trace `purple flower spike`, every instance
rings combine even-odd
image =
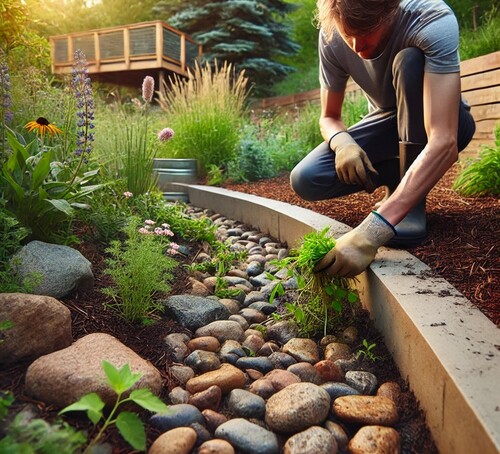
[[[146,76],[143,81],[142,88],[142,96],[145,102],[146,102],[150,103],[152,100],[154,92],[154,78],[150,76]]]
[[[165,128],[158,133],[158,138],[161,142],[165,142],[169,140],[174,137],[174,133],[173,129],[166,127],[168,128]]]

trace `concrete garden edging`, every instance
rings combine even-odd
[[[468,300],[444,279],[432,275],[430,268],[406,251],[382,248],[373,264],[358,277],[357,287],[362,303],[369,311],[400,371],[419,401],[439,450],[443,454],[500,453],[500,336],[498,328]],[[178,184],[188,191],[190,201],[193,205],[211,210],[256,227],[293,247],[307,233],[329,226],[332,234],[336,237],[350,230],[349,226],[303,208],[261,197],[208,186]]]

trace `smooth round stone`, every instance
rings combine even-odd
[[[188,401],[188,403],[195,406],[200,410],[210,409],[213,410],[218,410],[222,397],[222,393],[220,387],[213,385],[207,389],[198,393],[191,395]]]
[[[248,329],[249,325],[248,321],[241,315],[239,314],[231,314],[228,319],[231,320],[235,321],[238,323],[239,323],[243,330],[244,330]]]
[[[333,411],[336,416],[343,421],[359,424],[372,425],[378,425],[391,426],[397,423],[399,418],[396,406],[392,400],[386,397],[380,396],[370,396],[361,395],[357,396],[346,396],[337,398],[333,404]]]
[[[297,383],[289,386],[278,392],[269,398],[266,405],[266,411],[265,420],[267,425],[274,431],[287,433],[301,431],[311,426],[320,424],[327,418],[330,408],[330,398],[327,392],[318,386],[311,383]]]
[[[344,343],[335,342],[328,344],[325,348],[324,359],[334,362],[340,359],[349,359],[351,355],[351,351],[350,346]]]
[[[333,435],[336,440],[339,449],[345,451],[349,442],[349,438],[344,428],[339,424],[333,421],[327,420],[325,423],[325,428]]]
[[[259,356],[266,356],[270,357],[273,353],[277,352],[281,349],[280,348],[275,342],[265,342],[259,351],[257,352]],[[282,368],[287,368],[282,365],[281,369]],[[277,366],[275,364],[273,361],[273,365]]]
[[[201,350],[196,350],[189,354],[186,358],[184,362],[185,365],[191,367],[196,373],[200,374],[218,369],[221,365],[220,360],[217,354],[213,352]]]
[[[201,444],[206,441],[210,440],[212,437],[211,433],[208,430],[205,426],[199,423],[192,423],[190,427],[195,430],[195,431],[197,435],[197,444]]]
[[[218,427],[215,432],[215,437],[224,439],[243,453],[262,454],[279,454],[279,446],[277,436],[270,431],[242,418],[234,418]]]
[[[290,437],[285,444],[283,454],[336,454],[338,451],[337,443],[334,437],[328,430],[318,426],[313,426]]]
[[[265,314],[265,315],[269,315],[275,312],[277,308],[273,305],[267,302],[263,301],[257,301],[252,303],[248,306],[250,309],[254,309],[259,311]]]
[[[242,345],[250,350],[254,353],[258,352],[262,347],[264,344],[264,340],[261,335],[254,335],[252,334],[245,339]]]
[[[149,454],[190,454],[197,440],[197,435],[195,429],[188,427],[179,427],[168,431],[159,436],[153,443],[148,451]]]
[[[262,273],[264,269],[263,264],[258,261],[252,261],[247,265],[246,269],[246,272],[249,277],[252,277],[257,276]]]
[[[172,374],[172,375],[181,385],[185,385],[186,382],[190,379],[195,376],[195,373],[192,368],[185,366],[176,365],[172,365],[169,370]]]
[[[246,356],[246,354],[240,342],[232,340],[227,340],[229,341],[224,342],[219,352],[219,357],[220,355],[221,360],[225,361],[227,357],[231,357],[236,356],[237,359]]]
[[[378,389],[376,395],[378,396],[382,396],[390,398],[397,406],[401,395],[401,389],[398,383],[392,382],[384,382]]]
[[[398,432],[394,428],[379,426],[364,426],[357,432],[348,444],[349,453],[354,454],[394,454],[400,452],[400,437]]]
[[[269,340],[275,340],[278,344],[283,345],[287,343],[291,339],[297,337],[299,333],[299,329],[296,323],[292,321],[284,320],[276,323],[269,326],[267,330],[267,336]]]
[[[265,379],[270,380],[273,386],[276,391],[280,391],[290,385],[296,383],[300,383],[301,381],[299,377],[291,372],[284,370],[276,369],[266,374]]]
[[[318,372],[312,364],[305,362],[301,362],[290,366],[286,369],[296,375],[300,378],[302,382],[308,382],[313,383],[318,385],[323,383],[322,379]]]
[[[266,299],[265,295],[259,291],[253,290],[247,294],[243,305],[245,307],[249,307],[250,305],[260,301],[265,301]]]
[[[223,343],[227,340],[234,340],[239,341],[243,339],[243,333],[244,331],[238,323],[234,321],[226,320],[219,320],[210,323],[207,325],[197,329],[195,333],[195,337],[208,336],[212,336],[217,338],[219,342]]]
[[[176,362],[182,362],[187,355],[189,354],[189,350],[186,344],[190,339],[185,335],[180,333],[174,333],[167,335],[164,339],[165,344],[167,352],[172,355]]]
[[[244,387],[246,381],[245,374],[239,369],[229,364],[222,364],[219,370],[211,371],[191,379],[186,383],[186,389],[193,394],[209,388],[210,386],[215,385],[219,386],[224,394],[227,393],[233,389]]]
[[[298,363],[292,356],[280,351],[273,351],[268,357],[271,362],[275,368],[282,369],[286,369],[291,366]],[[271,343],[272,347],[273,346],[278,344]]]
[[[188,404],[169,405],[168,412],[155,414],[150,418],[151,425],[163,432],[179,427],[187,427],[194,423],[204,424],[204,420],[203,416],[199,410],[195,406]]]
[[[185,390],[181,387],[176,387],[172,389],[172,390],[169,394],[169,398],[171,403],[175,405],[176,404],[187,404],[191,395],[188,391]]]
[[[316,343],[314,340],[306,338],[293,338],[286,343],[283,347],[282,351],[290,355],[295,358],[299,362],[307,362],[311,364],[314,364],[319,361],[319,351]]]
[[[218,352],[221,346],[219,341],[215,337],[209,336],[200,337],[191,339],[187,344],[188,348],[192,352],[196,350],[202,350],[212,352]]]
[[[251,383],[249,387],[249,391],[263,398],[263,399],[267,399],[273,395],[276,391],[270,379],[265,378],[261,378]]]
[[[375,375],[369,372],[363,371],[348,371],[345,375],[345,382],[352,387],[358,390],[362,394],[370,395],[374,393],[377,388],[378,383]]]
[[[203,418],[205,418],[206,424],[208,428],[211,432],[215,431],[217,427],[224,423],[228,420],[226,416],[220,413],[210,409],[206,409],[202,411]]]
[[[239,302],[233,299],[222,299],[218,301],[228,310],[228,311],[231,315],[236,314],[239,312],[240,308]]]
[[[329,393],[332,402],[339,397],[345,396],[356,395],[360,395],[360,392],[357,390],[344,383],[330,382],[319,385]]]
[[[343,382],[345,378],[345,375],[342,369],[333,362],[328,360],[322,360],[313,365],[317,371],[324,382]]]
[[[205,442],[201,445],[198,450],[198,454],[235,454],[234,449],[230,443],[225,440],[219,439],[213,439]]]
[[[242,357],[237,360],[235,366],[243,370],[250,369],[254,369],[264,374],[270,372],[274,367],[271,361],[266,357]]]
[[[266,408],[266,403],[263,398],[251,392],[240,389],[235,389],[229,393],[227,401],[228,408],[235,416],[249,419],[253,418],[262,419],[264,416]]]
[[[262,312],[258,310],[247,307],[240,310],[239,314],[250,324],[257,323],[257,324],[261,323],[267,319],[267,316]]]
[[[229,276],[233,276],[238,277],[243,279],[248,280],[248,274],[244,271],[240,269],[232,268],[234,269],[229,270],[227,274]]]

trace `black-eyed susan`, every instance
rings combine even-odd
[[[62,133],[63,132],[52,123],[50,123],[45,117],[40,117],[36,119],[38,120],[28,122],[24,127],[30,132],[35,131],[41,136],[45,136],[46,132],[50,137],[51,136]]]

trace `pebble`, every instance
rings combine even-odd
[[[168,431],[160,435],[153,443],[148,451],[149,454],[190,454],[197,440],[197,433],[193,428],[187,427],[180,427]]]
[[[252,418],[263,419],[266,411],[266,403],[263,398],[251,392],[240,389],[235,389],[228,394],[227,405],[230,412],[236,416],[239,417],[251,419]]]
[[[358,390],[362,394],[374,394],[378,384],[377,377],[373,374],[369,372],[363,371],[348,371],[345,375],[345,382],[352,387]]]
[[[239,369],[229,364],[222,364],[220,368],[214,371],[207,372],[201,375],[191,378],[186,384],[186,389],[193,394],[209,388],[210,386],[215,385],[219,386],[221,390],[224,394],[236,388],[243,388],[245,384],[246,380],[244,373]]]
[[[188,403],[195,406],[200,410],[204,410],[209,409],[214,410],[218,410],[221,400],[222,396],[222,392],[220,387],[216,385],[212,385],[207,389],[194,394],[189,397]]]
[[[235,453],[234,449],[230,443],[225,440],[219,439],[213,439],[203,443],[198,450],[198,454],[233,454]]]
[[[391,426],[397,423],[398,419],[398,414],[397,407],[391,399],[383,396],[372,396],[360,395],[358,396],[346,396],[337,398],[333,404],[333,412],[340,420],[352,423],[370,425],[380,425]]]
[[[394,428],[379,426],[364,426],[358,431],[350,441],[348,445],[349,451],[352,454],[398,454],[400,451],[400,437],[398,432]]]
[[[351,350],[348,344],[337,342],[333,342],[326,345],[324,355],[325,359],[334,362],[340,359],[349,359],[351,356]]]
[[[212,352],[218,352],[221,346],[220,342],[214,337],[210,336],[206,336],[202,337],[198,337],[192,339],[187,342],[187,346],[191,352],[198,350],[202,350]]]
[[[323,423],[329,413],[330,407],[330,398],[327,392],[318,386],[311,383],[296,383],[289,386],[271,396],[268,400],[266,406],[265,423],[273,430],[286,433],[301,431],[311,426]]]
[[[168,412],[155,414],[150,419],[151,424],[158,429],[164,432],[174,428],[189,426],[194,423],[199,423],[203,424],[204,418],[200,411],[195,406],[188,404],[169,405]]]
[[[288,439],[284,446],[284,454],[335,454],[339,451],[335,437],[328,430],[318,426],[312,426],[305,430],[294,435]]]
[[[254,454],[279,454],[279,445],[277,437],[274,433],[259,426],[243,418],[235,418],[228,421],[217,428],[215,432],[215,437],[224,439],[243,453]]]
[[[283,347],[282,351],[290,355],[299,362],[307,362],[311,364],[316,364],[319,360],[319,352],[318,347],[316,343],[313,339],[303,338],[293,338],[288,341]]]

